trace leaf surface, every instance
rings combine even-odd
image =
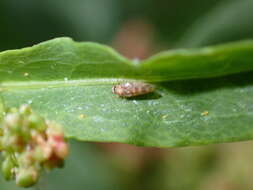
[[[120,142],[144,146],[169,147],[195,145],[253,139],[253,106],[252,102],[253,90],[253,41],[245,41],[200,49],[167,51],[142,62],[128,60],[118,54],[113,50],[105,46],[93,43],[77,43],[68,38],[58,38],[32,47],[19,50],[8,51],[0,53],[0,72],[1,94],[7,106],[17,106],[24,103],[29,104],[39,113],[49,119],[54,120],[62,124],[67,137],[85,141],[114,142]],[[154,93],[139,97],[128,99],[119,98],[111,92],[111,87],[119,82],[139,80],[155,83],[157,89]]]

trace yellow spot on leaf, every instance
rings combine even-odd
[[[27,72],[23,74],[25,77],[29,76],[29,72],[28,74]]]
[[[201,113],[201,116],[206,116],[210,113],[207,111],[205,111]]]
[[[79,119],[81,119],[85,118],[85,115],[84,114],[80,114],[79,117]]]
[[[162,119],[166,119],[168,116],[169,115],[164,115],[163,114]]]

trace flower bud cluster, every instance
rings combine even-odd
[[[64,160],[68,154],[69,148],[64,138],[64,135],[59,125],[53,122],[46,120],[37,114],[33,112],[31,108],[27,105],[22,105],[19,109],[13,108],[6,110],[6,112],[0,126],[0,152],[2,152],[3,161],[2,164],[2,170],[4,177],[9,180],[15,179],[17,185],[23,187],[29,187],[35,184],[38,180],[43,169],[51,169],[63,166]]]

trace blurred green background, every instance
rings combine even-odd
[[[253,0],[74,0],[70,1],[52,0],[35,1],[31,0],[0,0],[0,50],[14,49],[28,46],[57,37],[68,36],[78,41],[91,41],[103,43],[112,46],[128,58],[145,58],[159,51],[173,48],[196,47],[253,38]],[[66,190],[72,189],[79,190],[87,189],[98,190],[154,189],[169,190],[253,190],[253,167],[251,163],[253,159],[252,142],[247,142],[195,147],[172,149],[140,148],[121,144],[81,143],[71,141],[71,154],[67,161],[64,169],[56,170],[45,175],[38,185],[31,189],[40,190],[53,190],[57,189]],[[5,182],[0,175],[0,190],[18,190],[12,182]]]

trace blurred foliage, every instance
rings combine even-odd
[[[43,178],[37,186],[29,189],[36,189],[50,190],[59,189],[64,190],[75,189],[110,190],[145,189],[149,190],[156,189],[166,190],[170,189],[175,190],[229,190],[251,190],[253,186],[251,178],[253,173],[252,161],[253,157],[252,143],[247,142],[237,143],[214,145],[203,147],[181,148],[165,151],[161,154],[148,148],[140,148],[134,149],[125,147],[124,151],[128,150],[129,155],[122,153],[124,156],[116,156],[103,150],[101,146],[84,143],[72,143],[71,156],[67,160],[65,168],[51,173]],[[159,155],[162,159],[155,158],[146,160],[144,165],[139,162],[136,166],[133,157],[145,149]],[[14,183],[5,182],[1,175],[0,180],[0,190],[20,190],[23,188],[17,188]],[[150,153],[148,157],[152,157]]]
[[[125,23],[130,20],[141,19],[150,24],[154,27],[156,39],[156,43],[165,45],[164,49],[175,46],[184,47],[198,46],[242,39],[253,37],[253,22],[251,22],[253,4],[252,0],[184,0],[116,0],[78,0],[62,2],[61,0],[49,0],[39,1],[27,0],[23,1],[15,0],[2,0],[0,3],[0,22],[1,26],[0,35],[0,50],[19,48],[30,45],[56,37],[65,36],[71,37],[78,41],[93,41],[106,43],[110,43],[116,34]]]
[[[234,40],[253,38],[253,24],[252,20],[253,14],[252,10],[253,8],[253,0],[239,0],[241,1],[233,0],[227,0],[221,2],[210,11],[206,12],[204,16],[196,20],[196,22],[185,31],[185,33],[178,44],[178,46],[191,47],[207,45],[225,42],[228,41],[236,41]]]
[[[67,160],[64,169],[60,169],[56,171],[51,172],[42,179],[39,184],[33,188],[28,189],[35,189],[52,190],[59,189],[63,190],[76,189],[74,190],[89,189],[99,190],[106,189],[119,189],[120,185],[117,175],[117,173],[110,168],[108,160],[97,150],[95,146],[83,143],[71,143],[71,156]],[[1,175],[0,180],[0,190],[19,190],[24,189],[16,187],[14,183],[5,182]]]
[[[75,0],[71,1],[51,0],[36,1],[30,0],[1,0],[0,5],[0,50],[19,48],[30,45],[56,37],[68,36],[80,41],[92,41],[106,43],[112,43],[121,29],[128,21],[142,19],[153,31],[154,38],[152,46],[158,49],[166,49],[176,47],[194,47],[244,39],[253,38],[253,10],[253,0],[247,0],[137,0]],[[38,185],[37,189],[49,190],[58,188],[63,190],[74,189],[144,189],[203,190],[240,190],[238,189],[249,190],[253,189],[252,177],[253,169],[251,164],[253,157],[252,143],[246,142],[210,146],[165,150],[155,159],[146,160],[142,158],[142,162],[137,162],[140,152],[148,150],[139,148],[131,151],[123,147],[118,156],[113,152],[109,152],[100,146],[83,143],[72,145],[72,153],[66,164],[64,171],[60,170],[51,174]],[[0,190],[17,190],[14,184],[5,182],[0,177]],[[151,158],[157,152],[145,155]],[[115,149],[115,145],[110,148]]]

